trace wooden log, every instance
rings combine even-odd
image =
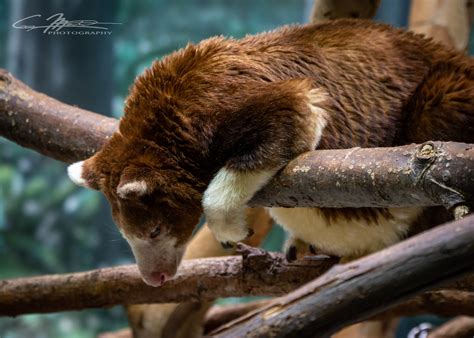
[[[348,325],[368,318],[409,297],[426,289],[435,287],[444,281],[460,276],[473,270],[472,259],[474,255],[474,214],[461,220],[443,225],[381,251],[340,267],[335,267],[316,280],[285,296],[276,299],[269,305],[216,330],[212,334],[217,337],[299,337],[326,336],[334,333]]]
[[[270,253],[239,243],[240,256],[187,260],[183,261],[175,278],[156,288],[150,287],[143,283],[136,265],[132,265],[102,269],[79,273],[13,279],[0,281],[0,316],[12,316],[29,313],[41,313],[74,310],[97,307],[107,307],[120,304],[187,302],[209,301],[219,297],[258,296],[271,296],[284,294],[320,275],[331,267],[338,260],[324,256],[320,256],[294,263],[287,263],[281,253]]]
[[[0,281],[0,316],[12,316],[29,313],[41,313],[72,310],[97,307],[106,307],[122,304],[185,302],[205,301],[221,297],[252,295],[259,296],[281,296],[297,287],[314,279],[335,264],[336,260],[321,256],[299,260],[289,264],[284,261],[281,254],[264,252],[259,249],[254,249],[241,245],[244,257],[228,257],[209,259],[188,260],[183,262],[177,278],[168,282],[160,288],[152,288],[144,284],[135,265],[95,270],[81,273],[15,279]],[[442,285],[440,289],[449,290],[459,289],[474,293],[474,273]],[[431,300],[423,309],[422,303],[416,306],[421,313],[435,301]],[[402,306],[395,314],[411,312]],[[349,265],[344,265],[339,269],[354,269]]]
[[[400,207],[443,205],[448,208],[474,200],[474,146],[462,143],[444,142],[429,142],[423,145],[411,145],[389,148],[358,148],[335,150],[320,150],[304,154],[292,161],[261,190],[251,200],[250,205],[269,206],[298,207]]]

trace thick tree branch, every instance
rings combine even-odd
[[[473,178],[474,174],[474,146],[458,143],[433,142],[421,146],[413,145],[391,148],[325,150],[306,153],[294,160],[263,189],[259,192],[251,202],[252,206],[319,207],[394,207],[443,205],[448,208],[473,200],[474,192]],[[48,156],[67,162],[85,158],[93,154],[117,128],[117,121],[100,115],[67,105],[32,90],[5,71],[0,71],[0,135]]]
[[[425,314],[432,314],[444,317],[453,317],[463,315],[474,316],[474,292],[447,290],[429,291],[418,295],[400,304],[394,306],[370,319],[371,320],[404,316],[413,316]],[[239,304],[226,305],[224,306],[220,305],[213,306],[206,315],[204,330],[205,333],[210,332],[221,326],[246,314],[268,305],[273,300],[269,299]]]
[[[44,155],[66,162],[72,162],[92,156],[118,127],[118,120],[100,115],[66,104],[33,90],[4,70],[0,68],[0,135],[5,137],[21,145],[32,149]]]
[[[41,313],[128,304],[159,302],[188,302],[209,300],[219,297],[254,295],[280,296],[319,276],[337,261],[323,256],[302,260],[287,264],[281,255],[276,253],[266,253],[261,250],[242,245],[243,257],[228,257],[208,259],[201,259],[184,261],[177,277],[159,288],[148,287],[142,281],[135,265],[103,269],[80,273],[15,279],[0,281],[0,316],[11,316],[29,313]],[[413,254],[413,261],[418,262],[420,247],[447,241],[457,228],[444,226],[440,233],[437,228],[436,241],[431,232],[420,235],[414,244],[410,239],[408,247],[386,249],[407,259]],[[368,266],[375,271],[386,269],[386,262],[374,254],[369,258],[370,263],[358,264],[359,261],[338,267],[337,271],[348,273],[363,274]],[[469,274],[460,279],[442,285],[442,289],[458,289],[474,292],[474,274]],[[440,264],[440,278],[447,273]],[[451,264],[462,268],[463,264]],[[444,248],[441,244],[439,251]],[[399,269],[404,267],[404,262]]]
[[[443,205],[448,208],[474,200],[474,146],[462,143],[444,142],[429,142],[423,145],[409,145],[391,148],[358,148],[335,150],[320,150],[303,154],[291,162],[252,199],[251,205],[294,207],[399,207]]]
[[[242,256],[199,259],[183,261],[175,278],[158,288],[149,287],[143,283],[135,265],[108,268],[79,273],[23,278],[0,281],[0,316],[12,316],[29,313],[40,313],[73,310],[96,307],[105,307],[122,304],[181,302],[193,302],[210,300],[220,297],[263,295],[279,295],[284,294],[320,275],[335,263],[335,259],[324,256],[288,264],[280,253],[268,253],[260,249],[240,244]]]
[[[219,337],[258,337],[270,335],[274,337],[310,337],[316,332],[321,336],[329,335],[352,323],[366,319],[394,304],[404,300],[419,292],[436,286],[445,281],[472,271],[472,259],[474,255],[474,214],[461,220],[438,227],[379,252],[342,266],[337,266],[316,280],[287,295],[277,299],[257,312],[237,320],[212,333]]]

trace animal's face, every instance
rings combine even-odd
[[[199,195],[182,181],[186,173],[181,170],[171,158],[159,155],[160,150],[145,142],[130,141],[119,135],[115,135],[112,139],[99,153],[87,160],[73,164],[68,169],[69,176],[77,184],[102,191],[110,203],[113,217],[120,231],[131,247],[143,279],[149,285],[158,286],[175,274],[189,239],[201,213]]]

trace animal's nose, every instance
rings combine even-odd
[[[154,271],[149,274],[148,278],[144,278],[144,281],[148,284],[152,286],[160,286],[166,281],[170,279],[169,275],[167,273],[156,271]]]

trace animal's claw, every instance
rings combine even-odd
[[[296,246],[292,245],[290,245],[286,251],[285,257],[286,255],[286,260],[289,262],[295,261],[297,258],[297,250]]]
[[[246,238],[247,239],[254,235],[255,232],[254,231],[252,228],[248,228],[248,230]]]
[[[228,241],[226,242],[220,242],[221,246],[225,249],[230,249],[234,247],[234,244]]]

